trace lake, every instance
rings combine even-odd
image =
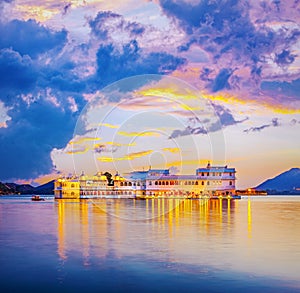
[[[245,197],[240,200],[206,200],[158,199],[136,200],[131,199],[65,200],[56,201],[51,197],[47,197],[45,201],[32,202],[30,197],[22,196],[1,196],[0,201],[0,264],[1,268],[0,283],[2,292],[137,292],[241,292],[300,292],[300,196],[287,196]]]

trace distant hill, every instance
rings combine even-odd
[[[271,179],[269,179],[265,181],[256,187],[257,190],[265,190],[276,191],[285,192],[296,193],[300,193],[300,168],[294,168],[282,173],[275,177]]]
[[[54,180],[51,181],[47,183],[34,188],[34,194],[54,194]]]
[[[15,194],[54,194],[54,180],[51,181],[45,184],[38,186],[39,187],[34,187],[28,184],[5,183],[0,182],[0,195]]]

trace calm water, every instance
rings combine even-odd
[[[0,197],[0,278],[1,292],[81,292],[167,292],[241,292],[300,292],[300,197],[267,197],[245,198],[235,201],[223,200],[132,200],[54,201],[52,197],[43,202],[32,202],[29,197],[16,197]]]

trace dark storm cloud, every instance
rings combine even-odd
[[[30,57],[26,55],[22,57],[19,53],[14,51],[11,49],[0,49],[0,86],[2,93],[2,98],[6,102],[8,102],[9,96],[18,93],[23,92],[27,92],[34,87],[36,80],[36,76],[37,72],[33,63]]]
[[[95,63],[91,63],[91,46],[90,42],[73,47],[67,42],[67,34],[65,30],[55,31],[39,24],[33,20],[24,21],[16,20],[0,24],[0,80],[1,100],[9,110],[7,114],[11,118],[7,123],[7,128],[0,128],[0,161],[5,168],[0,169],[0,180],[15,178],[29,179],[51,172],[53,167],[50,155],[53,148],[64,148],[67,142],[71,139],[78,116],[86,101],[82,94],[95,92],[117,80],[129,76],[147,73],[162,74],[171,72],[184,63],[184,59],[175,57],[164,52],[156,51],[143,51],[134,38],[138,35],[142,35],[144,31],[143,25],[133,22],[125,21],[122,16],[109,12],[102,12],[90,23],[92,30],[92,42],[96,38],[98,42],[103,36],[110,41],[102,41],[98,47]],[[120,29],[127,33],[129,41],[121,45],[111,37],[115,29]],[[86,75],[81,73],[89,71],[91,67],[97,68],[95,74]],[[107,20],[117,20],[116,27],[112,24],[104,25]],[[77,57],[79,51],[87,60]],[[70,8],[66,6],[66,12]]]
[[[53,31],[39,24],[34,20],[23,21],[19,20],[13,20],[7,23],[0,23],[0,48],[11,48],[15,51],[22,55],[28,55],[33,58],[37,57],[40,54],[44,53],[49,50],[56,48],[62,48],[65,44],[67,40],[67,32],[64,30],[57,32],[58,31]]]
[[[215,92],[216,92],[225,88],[229,89],[230,87],[228,81],[233,72],[231,69],[225,68],[223,70],[222,68],[212,83],[212,91]]]
[[[298,100],[300,99],[299,91],[300,87],[300,79],[297,79],[290,82],[280,81],[265,81],[261,83],[261,90],[269,92],[273,95],[280,96],[284,95],[286,96],[293,97]]]
[[[275,61],[278,65],[282,65],[282,66],[293,63],[295,59],[296,56],[297,58],[297,55],[293,54],[288,50],[283,50],[280,54],[276,54]]]
[[[102,40],[105,40],[111,37],[111,36],[115,31],[119,31],[128,32],[131,37],[137,36],[143,34],[145,30],[144,26],[138,23],[134,22],[126,21],[121,15],[114,13],[110,11],[104,11],[98,13],[95,19],[91,20],[89,23],[93,35]]]
[[[292,26],[282,29],[276,30],[266,24],[271,21],[279,19],[277,10],[281,9],[286,4],[278,1],[274,4],[269,4],[266,2],[261,2],[259,8],[261,12],[258,19],[251,19],[251,13],[257,7],[247,1],[230,0],[220,1],[209,1],[205,0],[194,3],[182,1],[168,0],[159,0],[164,13],[186,32],[187,39],[186,44],[181,44],[178,48],[179,51],[185,51],[189,50],[190,46],[195,43],[208,53],[211,57],[211,63],[206,68],[219,68],[212,84],[211,79],[205,80],[208,75],[204,73],[200,75],[200,79],[207,82],[207,87],[216,92],[223,89],[237,88],[245,86],[245,81],[242,76],[232,76],[236,68],[246,67],[250,69],[251,77],[246,80],[248,84],[252,82],[254,86],[259,86],[263,70],[268,67],[267,62],[274,56],[273,60],[278,66],[282,67],[292,64],[297,56],[293,52],[292,46],[298,42],[300,37],[300,30]],[[227,59],[229,58],[232,67],[222,66],[222,63],[228,64]],[[296,9],[291,7],[290,10]]]
[[[97,81],[101,84],[105,85],[123,78],[143,74],[168,74],[186,62],[183,58],[178,58],[164,52],[158,52],[144,53],[135,40],[133,40],[124,45],[121,50],[117,49],[113,44],[101,45],[97,53],[97,63],[98,67],[97,72]]]
[[[1,159],[0,178],[3,180],[13,178],[23,178],[25,179],[34,178],[42,174],[46,174],[53,168],[50,153],[54,147],[62,148],[68,141],[72,137],[72,133],[75,121],[70,111],[56,107],[48,101],[39,101],[34,103],[29,107],[23,103],[18,109],[13,109],[8,113],[12,119],[8,123],[8,128],[0,128],[0,149]]]
[[[7,123],[7,128],[0,128],[0,160],[3,167],[0,171],[0,179],[20,178],[29,179],[49,172],[53,169],[50,153],[54,147],[63,148],[72,136],[76,117],[69,108],[68,96],[71,95],[78,104],[84,99],[79,95],[83,88],[83,80],[79,80],[72,72],[75,66],[69,56],[62,58],[59,54],[66,43],[67,33],[63,31],[56,32],[38,24],[34,20],[24,21],[15,20],[7,23],[0,23],[0,80],[1,100],[9,110],[6,114],[11,118]],[[44,58],[36,58],[46,52],[50,62],[46,62]]]

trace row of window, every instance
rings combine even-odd
[[[59,186],[58,187],[62,186],[60,187],[66,187],[69,185],[66,183],[62,183],[57,185]],[[71,188],[74,188],[75,186],[75,185],[73,182],[71,185]]]
[[[160,181],[148,181],[148,185],[160,185],[164,186],[173,185],[205,185],[205,181],[180,181],[176,180],[166,181],[158,180]],[[141,186],[141,183],[139,182],[126,182],[126,181],[120,183],[120,186]],[[206,185],[211,185],[209,184],[217,185],[221,185],[222,183],[222,181],[220,179],[219,181],[215,181],[209,182],[211,181],[206,181]],[[233,181],[229,181],[229,185],[233,185]]]
[[[199,171],[198,176],[220,176],[228,174],[228,173],[224,173],[224,174],[220,172],[211,172],[211,173],[209,172],[205,173],[207,172],[202,172],[200,173]],[[233,173],[229,173],[229,177],[230,176],[233,176]]]

